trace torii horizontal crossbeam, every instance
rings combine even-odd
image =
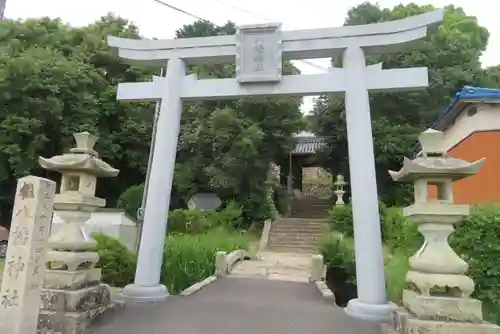
[[[374,24],[320,29],[289,31],[281,32],[283,60],[323,58],[329,58],[351,46],[358,46],[363,48],[365,54],[372,54],[398,52],[402,50],[407,46],[412,46],[411,42],[424,38],[428,32],[428,28],[438,25],[443,19],[443,9],[399,20]],[[228,36],[221,36],[164,40],[139,40],[119,38],[112,36],[108,37],[108,43],[111,48],[117,49],[118,55],[129,63],[150,66],[164,66],[166,60],[176,57],[182,59],[188,64],[197,64],[234,63],[237,52],[237,39],[235,34]]]
[[[333,68],[328,73],[308,75],[291,75],[282,77],[282,82],[271,84],[240,85],[235,78],[225,79],[206,79],[198,80],[194,74],[183,78],[180,94],[181,99],[188,100],[232,99],[247,96],[280,96],[284,95],[295,96],[311,96],[329,93],[344,93],[346,89],[345,84],[345,73],[343,69]],[[369,91],[392,91],[413,90],[428,87],[428,77],[427,68],[392,69],[382,70],[380,64],[367,67],[365,73],[366,86]],[[166,89],[164,78],[160,77],[155,77],[153,82],[127,83],[119,83],[116,99],[124,101],[157,101],[163,99]]]

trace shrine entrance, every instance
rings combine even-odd
[[[388,320],[392,309],[386,298],[384,270],[369,101],[369,92],[420,89],[428,86],[427,68],[382,69],[382,64],[366,66],[365,55],[402,51],[412,42],[426,37],[430,26],[437,26],[443,20],[443,10],[395,21],[366,25],[310,30],[282,31],[280,23],[239,26],[235,35],[167,40],[136,40],[108,37],[108,45],[117,50],[119,56],[132,64],[166,68],[165,77],[156,77],[150,82],[118,84],[117,99],[125,101],[160,101],[160,105],[148,193],[135,278],[135,282],[123,290],[124,297],[134,302],[164,300],[168,295],[167,289],[159,283],[161,270],[166,227],[183,101],[207,99],[230,99],[253,96],[344,94],[345,98],[351,190],[353,210],[358,298],[350,301],[346,309],[347,314],[358,318],[384,321]],[[328,73],[309,75],[282,75],[282,60],[327,58],[342,54],[343,68],[329,68]],[[186,75],[186,65],[236,63],[236,78],[199,80],[195,75]]]

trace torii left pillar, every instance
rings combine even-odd
[[[154,153],[151,164],[150,177],[153,182],[149,183],[148,198],[146,203],[144,221],[140,242],[137,265],[134,283],[125,287],[122,292],[125,298],[136,302],[160,301],[167,298],[169,294],[167,288],[160,283],[163,253],[158,251],[164,249],[170,199],[173,180],[173,172],[175,164],[182,109],[182,104],[180,92],[183,80],[186,74],[186,64],[181,59],[173,58],[168,61],[165,80],[166,82],[157,122],[156,140]]]

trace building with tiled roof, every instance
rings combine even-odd
[[[326,144],[325,139],[310,132],[300,132],[294,136],[296,141],[294,148],[288,153],[287,161],[282,161],[279,163],[280,167],[280,183],[287,186],[291,190],[298,190],[303,191],[303,170],[312,167],[316,167],[313,156],[323,148]]]
[[[453,100],[436,122],[433,128],[444,132],[447,149],[450,156],[469,161],[474,161],[485,157],[486,161],[479,173],[474,176],[454,182],[454,201],[459,204],[471,204],[495,202],[500,202],[500,89],[491,89],[466,86],[458,92]],[[435,193],[434,188],[431,193]]]

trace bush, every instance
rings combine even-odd
[[[211,229],[221,227],[227,230],[233,230],[239,227],[243,220],[242,215],[242,209],[233,202],[229,202],[225,208],[219,211],[209,212],[204,212],[198,209],[177,209],[170,212],[168,220],[168,233],[174,233],[181,234],[185,233],[192,234],[197,234],[206,232]]]
[[[177,209],[170,212],[169,213],[167,230],[169,234],[174,233],[182,234],[186,233],[191,234],[196,234],[200,233],[205,232],[210,229],[210,223],[206,217],[205,213],[198,209]]]
[[[133,282],[136,265],[136,258],[135,254],[129,251],[127,247],[118,240],[100,233],[93,233],[92,236],[97,243],[97,244],[94,250],[99,253],[99,261],[95,267],[101,268],[102,274],[102,281],[112,286],[122,287]]]
[[[226,206],[223,210],[214,212],[207,212],[206,217],[208,221],[211,228],[218,227],[223,227],[228,230],[231,230],[239,228],[243,221],[242,210],[241,206],[238,206],[235,202],[231,201]]]
[[[193,284],[213,274],[215,269],[215,253],[220,250],[229,252],[238,249],[248,249],[248,238],[245,234],[227,232],[222,229],[216,229],[205,234],[195,235],[172,235],[167,238],[164,252],[162,272],[162,283],[166,285],[172,294],[178,293]],[[121,287],[133,282],[136,265],[136,256],[131,252],[117,239],[97,233],[92,235],[97,242],[96,251],[101,255],[97,267],[102,268],[102,281],[112,286]]]
[[[334,206],[329,212],[329,219],[330,229],[337,232],[342,233],[349,237],[354,237],[353,224],[353,217],[352,208],[351,204],[346,204],[341,206]],[[383,221],[387,208],[383,202],[379,202],[379,212],[381,221]]]
[[[325,263],[327,267],[333,267],[341,269],[345,274],[348,279],[354,281],[356,276],[354,243],[353,239],[340,233],[330,232],[321,243],[319,251],[323,255]]]
[[[287,188],[281,185],[275,185],[273,188],[274,191],[273,196],[274,203],[277,210],[280,215],[283,216],[287,215],[291,207],[292,199],[291,195],[289,193]]]
[[[402,209],[394,207],[385,210],[385,214],[383,218],[383,223],[382,227],[383,241],[393,254],[401,253],[407,256],[413,255],[423,244],[424,239],[418,230],[417,224],[403,216]]]
[[[454,249],[469,265],[469,274],[474,279],[476,287],[474,296],[483,302],[484,315],[486,319],[495,323],[500,323],[500,210],[500,205],[482,205],[473,208],[469,217],[463,222],[458,225],[456,232],[452,235],[450,243]]]
[[[334,206],[329,212],[329,219],[330,229],[333,231],[344,234],[349,237],[353,237],[353,222],[352,207],[350,204],[346,204],[342,206]]]
[[[128,215],[135,218],[137,214],[137,210],[141,207],[144,188],[144,183],[139,185],[135,185],[130,187],[123,192],[120,196],[117,203],[117,207],[123,209]]]

